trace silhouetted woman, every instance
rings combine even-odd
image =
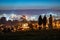
[[[41,14],[38,19],[39,29],[41,29],[42,21],[42,19]]]
[[[43,20],[43,28],[46,29],[47,18],[46,15],[44,15]]]

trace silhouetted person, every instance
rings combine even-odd
[[[39,29],[41,29],[42,21],[42,19],[41,14],[38,19]]]
[[[49,22],[49,29],[52,29],[53,25],[52,27],[52,15],[50,13]]]
[[[43,17],[43,28],[46,29],[47,18],[46,15]]]

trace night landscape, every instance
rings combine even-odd
[[[59,3],[60,5],[60,0],[0,0],[0,40],[59,40],[60,38],[60,6]]]

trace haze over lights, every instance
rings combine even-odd
[[[7,20],[17,20],[21,21],[21,19],[22,15],[14,14],[15,13],[9,14],[4,14],[6,13],[2,14],[1,13],[0,18],[4,16],[5,18],[6,16]],[[30,20],[36,20],[37,22],[39,15],[32,15],[28,16],[30,15],[25,15],[27,20],[29,21]],[[50,12],[46,14],[45,13],[40,15],[42,15],[42,18],[45,14],[48,18],[49,17],[51,13],[52,15],[53,16],[56,18],[57,17],[58,18],[60,18],[60,16],[58,17],[57,16],[59,15],[57,14],[52,13],[54,12]]]

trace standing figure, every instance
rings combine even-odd
[[[50,13],[49,22],[49,29],[52,29],[53,25],[52,27],[52,20],[53,22],[52,17],[52,15]]]
[[[43,27],[41,26],[42,24],[42,19],[41,14],[38,19],[39,29],[39,30]]]
[[[47,19],[46,15],[44,15],[43,20],[43,29],[46,29]]]

